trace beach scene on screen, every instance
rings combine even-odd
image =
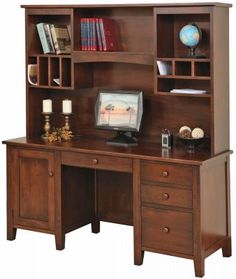
[[[138,95],[126,94],[113,94],[105,93],[100,95],[99,115],[98,120],[98,125],[107,126],[122,127],[135,128],[137,124]]]

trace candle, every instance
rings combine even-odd
[[[72,112],[72,101],[67,99],[65,100],[63,100],[62,105],[62,112],[65,114],[71,114]]]
[[[52,100],[50,99],[44,99],[43,102],[43,113],[52,113]]]

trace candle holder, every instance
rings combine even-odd
[[[65,121],[65,126],[64,124],[65,130],[70,131],[70,126],[69,117],[73,114],[71,113],[62,113],[63,117],[64,115]]]
[[[44,115],[45,121],[44,127],[44,131],[45,133],[40,137],[43,138],[41,139],[48,140],[49,132],[51,128],[50,121],[50,116],[52,113],[53,112],[49,113],[51,112],[42,112],[42,115]]]

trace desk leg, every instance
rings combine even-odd
[[[227,158],[225,165],[226,179],[226,187],[227,205],[226,211],[227,217],[227,235],[228,237],[224,246],[222,249],[223,258],[224,257],[229,257],[232,255],[231,240],[231,209],[230,211],[231,206],[230,190],[230,160],[228,155]]]
[[[100,221],[98,220],[94,220],[91,224],[92,233],[99,233],[100,231]]]
[[[15,194],[14,191],[17,187],[18,184],[16,180],[15,170],[17,165],[17,161],[16,163],[17,157],[16,150],[7,146],[7,240],[13,240],[17,237],[16,236],[17,229],[13,227],[14,221],[14,212],[13,207]]]
[[[63,250],[65,247],[65,234],[63,232],[59,233],[61,232],[56,232],[55,237],[56,249],[59,250]]]
[[[14,226],[8,224],[7,227],[7,240],[15,240],[16,236],[17,229],[13,227]],[[8,219],[9,224],[10,222]],[[7,218],[9,219],[9,217]]]
[[[62,192],[61,173],[61,156],[60,152],[55,152],[55,176],[54,180],[55,186],[55,235],[56,249],[59,250],[63,250],[65,247],[65,233],[63,228],[62,217]]]
[[[91,227],[92,233],[99,233],[100,231],[100,222],[98,218],[98,189],[97,174],[98,176],[96,169],[94,172],[94,193],[93,191],[94,199],[94,219],[91,223]]]
[[[141,248],[142,244],[141,239],[141,210],[140,181],[140,161],[136,159],[134,160],[133,161],[133,219],[134,239],[134,264],[137,265],[142,265],[143,261],[144,253]]]

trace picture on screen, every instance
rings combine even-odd
[[[98,114],[98,120],[97,125],[106,126],[123,127],[132,128],[136,128],[137,124],[138,112],[138,107],[139,99],[137,95],[129,94],[113,94],[101,93],[100,96],[100,101],[99,99],[100,104]]]

